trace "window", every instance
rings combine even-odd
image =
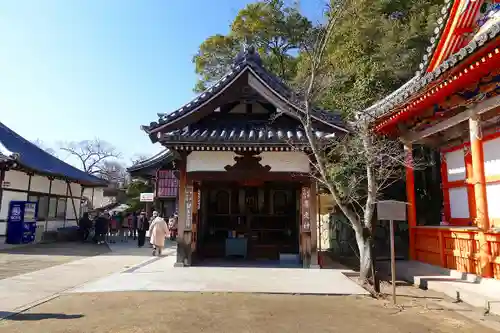
[[[58,198],[57,203],[57,208],[56,217],[59,218],[63,219],[65,218],[66,208],[67,198]]]
[[[55,197],[51,197],[49,201],[49,207],[48,216],[50,217],[54,217],[56,216],[57,206],[57,198]]]
[[[38,219],[42,220],[46,220],[48,217],[48,206],[49,200],[48,196],[41,196],[39,197],[38,198]]]
[[[161,170],[158,172],[157,187],[157,193],[158,197],[176,197],[178,192],[178,181],[173,170]]]
[[[37,220],[58,219],[64,219],[66,212],[66,206],[67,198],[65,197],[51,196],[50,199],[47,195],[39,194],[30,194],[28,197],[28,201],[38,202],[38,213]]]

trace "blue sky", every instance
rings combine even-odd
[[[228,32],[230,23],[238,11],[251,1],[236,0],[45,0],[3,0],[0,9],[0,121],[29,140],[40,140],[50,147],[61,141],[80,141],[97,137],[114,145],[122,152],[124,162],[129,163],[134,154],[152,155],[162,148],[152,144],[139,127],[157,119],[157,112],[170,112],[195,97],[192,91],[196,78],[191,60],[201,42],[210,35]],[[304,0],[300,2],[302,11],[315,22],[320,19],[324,0]]]

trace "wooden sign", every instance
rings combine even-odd
[[[393,200],[386,200],[377,202],[377,216],[378,220],[385,220],[389,221],[390,225],[390,240],[391,262],[391,273],[392,289],[393,303],[396,304],[396,277],[395,256],[394,221],[406,221],[406,215],[407,203],[405,202]]]
[[[154,200],[154,193],[140,193],[140,202],[153,202]]]
[[[402,201],[390,200],[377,201],[377,216],[378,220],[406,221],[407,203]]]
[[[310,187],[302,187],[301,194],[301,227],[302,231],[311,231],[310,214]]]
[[[185,225],[185,230],[190,230],[192,226],[192,221],[193,215],[192,217],[193,209],[193,186],[191,185],[187,185],[185,189],[185,212],[186,216]]]

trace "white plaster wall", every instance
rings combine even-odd
[[[445,154],[445,158],[447,165],[447,171],[448,181],[453,181],[464,180],[466,177],[466,170],[464,156],[464,151],[461,149],[456,151],[450,152]]]
[[[186,168],[187,172],[198,171],[224,171],[224,167],[227,165],[233,165],[235,162],[233,157],[237,155],[233,152],[219,151],[195,151],[187,156],[187,161]]]
[[[58,179],[54,179],[52,182],[52,186],[51,191],[52,194],[66,196],[66,191],[67,187],[66,182]]]
[[[310,170],[309,159],[304,153],[300,152],[264,152],[259,155],[262,157],[261,164],[264,165],[271,165],[271,172],[309,172]]]
[[[25,190],[27,189],[29,180],[29,176],[26,173],[18,171],[13,171],[11,170],[6,172],[3,187],[7,188]]]
[[[484,163],[485,176],[500,175],[500,137],[492,140],[486,141],[483,143]]]
[[[491,184],[487,184],[486,189],[487,194],[488,216],[490,218],[500,218],[500,184],[498,183],[493,183]]]
[[[116,198],[112,197],[105,197],[104,194],[104,189],[102,188],[95,188],[94,191],[93,200],[92,205],[94,209],[99,208],[114,202]],[[86,188],[84,189],[84,193],[83,195],[90,200],[92,200],[92,188]]]
[[[10,201],[22,201],[27,200],[27,192],[8,191],[11,189],[28,191],[29,176],[23,172],[11,170],[6,172],[5,179],[4,188],[0,205],[0,220],[7,220]],[[66,221],[58,219],[57,220],[41,221],[37,222],[38,225],[48,226],[46,230],[57,230],[59,227],[77,225],[76,220],[70,222],[69,219],[75,219],[75,216],[72,201],[76,204],[77,218],[80,212],[80,202],[81,186],[76,183],[71,183],[72,195],[79,198],[73,199],[67,198]],[[31,191],[48,194],[50,181],[45,176],[33,175],[31,183]],[[66,195],[66,182],[59,180],[53,180],[51,193],[55,195]],[[5,235],[7,223],[0,221],[0,235]],[[102,193],[102,189],[96,189],[96,193]]]
[[[200,171],[225,171],[224,167],[227,165],[231,165],[235,164],[234,157],[238,155],[233,152],[221,151],[196,151],[187,156],[187,172]],[[261,164],[271,166],[271,172],[309,172],[309,161],[306,155],[301,152],[263,152],[258,156],[262,157]]]
[[[70,183],[70,187],[71,191],[68,190],[68,196],[79,197],[81,197],[81,191],[82,187],[80,184],[76,183]]]
[[[46,176],[42,176],[34,175],[31,178],[30,192],[35,192],[48,193],[50,181]]]
[[[67,200],[66,213],[66,219],[74,219],[79,217],[79,213],[81,208],[81,200],[79,199],[68,198]],[[73,206],[73,201],[76,209],[76,217],[75,214],[75,210]]]
[[[68,227],[73,226],[77,226],[77,221],[75,220],[71,221],[57,220],[55,221],[48,221],[46,231],[57,231],[58,228]],[[45,222],[40,222],[36,224],[43,224],[45,228]]]
[[[450,204],[451,218],[469,218],[470,216],[468,201],[467,187],[460,187],[456,188],[449,189]]]

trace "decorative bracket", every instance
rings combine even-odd
[[[272,168],[268,165],[263,166],[260,162],[263,158],[259,156],[257,152],[243,152],[241,153],[237,153],[243,156],[239,156],[233,157],[236,163],[233,165],[226,165],[224,169],[229,172],[230,171],[248,171],[265,172],[269,172]]]

